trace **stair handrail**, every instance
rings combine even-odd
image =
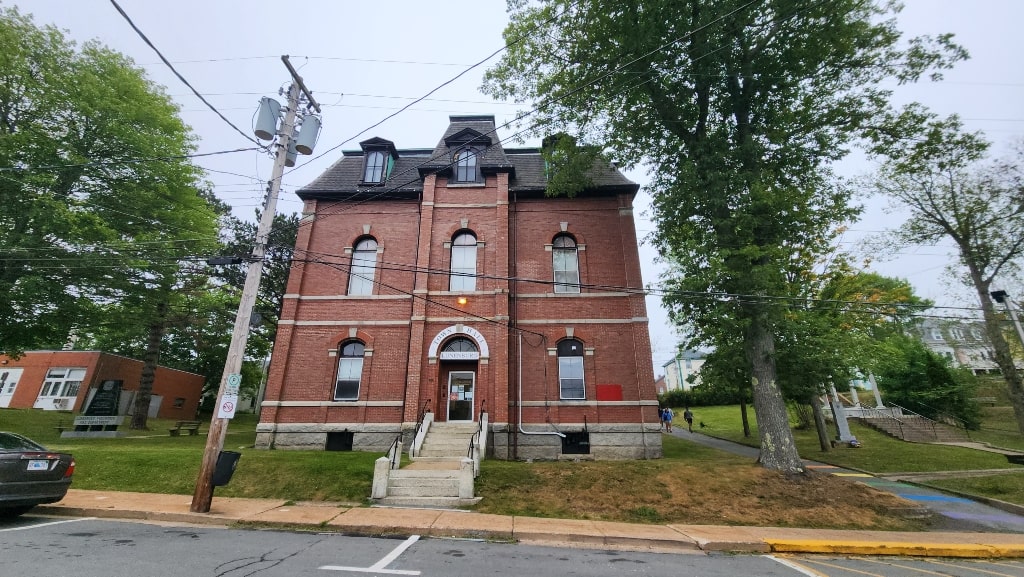
[[[399,433],[389,448],[387,453],[387,457],[390,463],[390,467],[392,470],[399,469],[401,457],[402,434]]]
[[[433,413],[430,411],[431,399],[427,399],[424,404],[419,413],[417,423],[412,443],[410,444],[409,453],[410,458],[415,458],[419,454],[428,429],[433,419]]]
[[[864,408],[864,412],[872,419],[878,419],[894,421],[899,429],[899,438],[902,440],[906,440],[905,433],[903,429],[903,421],[895,416],[890,412],[875,408]]]
[[[932,421],[937,421],[944,424],[949,424],[957,428],[963,429],[966,435],[970,438],[970,434],[965,421],[959,418],[954,415],[921,402],[915,401],[919,405],[934,412],[937,418]],[[900,406],[901,409],[912,413],[913,412]],[[948,421],[953,421],[953,423],[946,422]]]
[[[471,437],[467,455],[473,462],[474,477],[479,476],[480,462],[486,450],[486,433],[488,417],[486,410],[486,399],[481,403],[477,429]]]
[[[919,414],[906,408],[896,404],[890,403],[890,405],[899,409],[904,412],[922,419],[930,425],[932,436],[934,440],[938,440],[938,435],[937,431],[935,427],[935,421],[929,418]]]

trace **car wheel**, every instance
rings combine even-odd
[[[0,508],[0,519],[8,519],[17,517],[31,510],[35,506],[31,505],[26,506],[8,507]]]

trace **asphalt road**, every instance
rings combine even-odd
[[[78,518],[64,518],[27,515],[17,520],[0,522],[0,575],[7,577],[32,577],[43,575],[86,577],[270,577],[372,575],[411,575],[455,577],[486,575],[620,577],[625,575],[679,577],[788,576],[923,576],[928,575],[1024,577],[1024,560],[957,560],[814,556],[712,555],[701,552],[668,554],[563,548],[449,539],[383,539],[320,533],[244,530]]]

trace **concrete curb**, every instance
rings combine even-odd
[[[39,506],[37,512],[55,515],[182,523],[211,526],[266,527],[284,530],[330,531],[344,534],[374,536],[421,536],[472,538],[550,546],[689,554],[705,554],[709,552],[748,553],[816,553],[866,555],[897,555],[927,557],[991,558],[1004,557],[1024,558],[1024,535],[1003,533],[922,533],[758,527],[679,525],[648,525],[612,522],[494,515],[454,510],[303,504],[293,505],[277,500],[215,498],[211,513],[193,513],[188,510],[190,500],[187,496],[71,490],[62,503]]]

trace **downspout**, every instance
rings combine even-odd
[[[555,435],[561,438],[565,438],[566,434],[556,431],[544,431],[530,432],[523,429],[522,410],[522,380],[521,376],[522,372],[522,333],[518,332],[519,342],[518,369],[518,390],[519,420],[518,429],[522,434],[531,435]]]

